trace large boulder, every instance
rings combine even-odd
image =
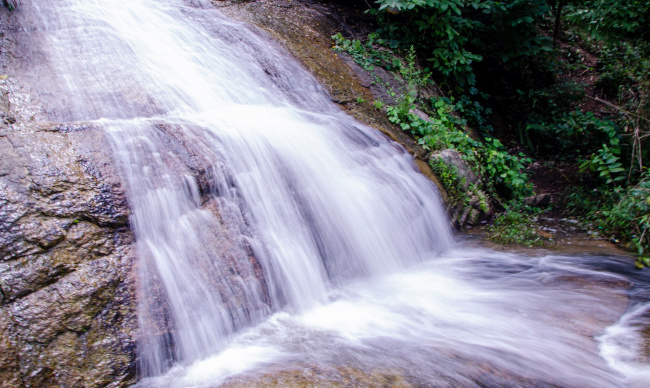
[[[483,184],[477,175],[463,158],[459,152],[451,149],[445,149],[433,153],[429,156],[429,160],[432,166],[441,164],[456,176],[456,179],[444,180],[449,195],[449,199],[445,200],[447,206],[452,228],[457,229],[463,229],[467,227],[473,227],[478,225],[483,221],[490,217],[493,212],[493,208],[489,197],[483,189]]]
[[[469,188],[471,184],[475,184],[480,185],[479,177],[475,174],[467,163],[462,157],[460,153],[451,149],[445,149],[440,151],[435,152],[430,155],[430,161],[434,162],[440,161],[454,171],[455,171],[462,182],[463,188],[465,191]]]

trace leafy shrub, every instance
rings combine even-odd
[[[485,159],[484,163],[486,174],[490,179],[491,184],[495,186],[496,192],[505,193],[507,198],[516,199],[533,194],[532,186],[529,182],[527,176],[524,172],[525,168],[525,164],[529,164],[533,161],[522,153],[518,155],[513,155],[508,152],[498,139],[488,138],[485,141],[486,146],[481,156]]]
[[[480,175],[484,177],[488,190],[494,194],[509,198],[518,198],[532,194],[532,187],[525,172],[525,164],[532,162],[522,154],[516,155],[510,154],[500,141],[490,137],[486,137],[483,142],[470,137],[458,128],[463,121],[453,116],[454,108],[449,99],[440,98],[432,100],[434,110],[428,120],[423,119],[404,108],[394,107],[388,107],[389,120],[400,126],[404,131],[409,131],[418,139],[418,143],[428,150],[437,150],[449,148],[458,151],[469,165]]]
[[[447,164],[442,159],[432,159],[429,164],[432,170],[446,191],[451,201],[451,206],[456,206],[466,198],[466,194],[463,189],[466,185],[465,179],[460,176],[454,167]]]
[[[585,26],[595,35],[601,38],[607,38],[624,36],[631,37],[636,37],[646,35],[650,32],[650,3],[642,0],[586,0],[573,7],[569,15],[569,19]],[[645,37],[650,40],[650,35]]]
[[[570,195],[566,207],[589,224],[585,226],[597,227],[600,232],[623,244],[635,249],[638,254],[636,262],[637,267],[650,266],[650,173],[645,171],[638,183],[634,186],[626,189],[619,187],[603,187],[591,190],[579,189]]]
[[[334,43],[333,50],[347,53],[352,57],[354,61],[368,71],[372,71],[376,65],[385,68],[390,71],[397,70],[401,65],[401,61],[396,59],[392,52],[383,48],[385,41],[379,37],[377,33],[369,34],[365,44],[358,40],[348,40],[340,32],[332,36]]]
[[[602,213],[605,215],[604,223],[609,229],[617,231],[623,238],[631,242],[638,252],[637,267],[650,266],[650,174],[646,171],[643,177],[638,184],[630,189],[625,191],[618,203],[609,210]]]
[[[482,0],[378,0],[379,9],[374,11],[383,27],[380,31],[387,39],[392,48],[413,46],[427,57],[433,70],[444,76],[449,83],[460,87],[471,94],[477,94],[473,64],[482,61],[486,55],[497,56],[499,61],[507,62],[516,61],[519,57],[533,56],[550,49],[549,40],[538,33],[535,22],[549,11],[545,0],[508,0],[504,1]]]
[[[619,99],[625,90],[631,90],[632,95],[647,94],[649,90],[643,90],[647,85],[649,79],[650,67],[650,44],[638,42],[614,41],[603,44],[599,54],[600,56],[597,69],[601,75],[595,86],[608,98]]]
[[[385,107],[389,121],[413,135],[421,146],[431,151],[449,148],[458,151],[469,165],[483,178],[490,193],[508,198],[518,198],[532,193],[532,188],[524,171],[526,164],[532,161],[522,155],[511,155],[499,140],[487,137],[482,141],[471,138],[463,130],[467,125],[467,120],[461,117],[458,113],[466,114],[476,122],[485,124],[485,119],[480,115],[489,111],[466,96],[462,96],[458,102],[452,98],[439,97],[431,99],[428,104],[418,105],[418,90],[430,83],[431,74],[425,69],[421,69],[416,66],[416,53],[413,46],[406,50],[404,59],[399,58],[389,49],[378,45],[387,43],[374,36],[365,43],[345,39],[340,33],[332,37],[335,43],[334,50],[347,52],[358,63],[373,73],[374,66],[387,66],[404,84],[401,95],[388,90],[396,99],[396,105],[384,105],[383,101],[372,104],[379,109]],[[418,108],[425,110],[428,115],[426,119],[415,113]],[[377,82],[387,88],[388,86],[380,81],[375,75]]]
[[[526,107],[531,114],[530,120],[535,121],[548,121],[559,115],[566,113],[572,110],[574,105],[585,97],[584,85],[572,82],[565,82],[538,89],[525,91],[517,90],[519,102]]]

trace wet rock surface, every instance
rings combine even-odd
[[[22,128],[4,125],[0,130],[0,283],[0,386],[85,386],[119,386],[128,384],[133,378],[134,335],[136,324],[134,312],[132,235],[128,227],[128,208],[111,160],[106,153],[110,149],[100,130],[89,128],[68,133],[61,125],[36,124]]]
[[[260,375],[244,376],[236,377],[225,383],[222,387],[231,388],[256,387],[289,387],[293,388],[321,386],[357,388],[366,387],[382,387],[409,388],[413,386],[401,374],[388,370],[377,370],[368,372],[348,367],[324,367],[307,364],[292,370],[281,370]]]
[[[474,173],[463,159],[459,152],[451,149],[446,149],[433,153],[430,157],[431,160],[439,160],[450,168],[454,170],[463,181],[463,189],[468,190],[471,184],[480,184],[479,178]]]
[[[73,387],[126,386],[134,382],[135,333],[136,329],[133,268],[134,264],[133,241],[128,222],[129,212],[125,197],[110,154],[110,146],[101,130],[86,125],[38,122],[40,106],[32,101],[26,88],[14,77],[12,70],[25,60],[25,47],[20,47],[13,34],[18,31],[8,10],[0,9],[0,216],[0,387]]]
[[[376,28],[372,23],[373,17],[364,14],[366,4],[353,2],[319,1],[263,0],[247,2],[224,0],[211,1],[228,17],[248,23],[263,29],[279,42],[314,75],[330,94],[331,100],[357,119],[376,128],[390,138],[401,144],[417,159],[424,159],[427,152],[408,135],[390,123],[385,114],[372,106],[372,102],[376,99],[390,101],[391,97],[380,87],[373,83],[374,77],[354,62],[347,54],[336,53],[331,49],[333,44],[331,36],[339,32],[348,37],[361,38]],[[379,76],[398,90],[401,86],[392,76],[380,68],[375,68]]]

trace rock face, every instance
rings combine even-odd
[[[92,128],[44,124],[20,129],[10,125],[0,125],[0,267],[0,386],[69,387],[124,386],[134,381],[134,336],[137,325],[134,312],[132,235],[128,227],[128,209],[122,189],[109,156],[110,148],[100,131]]]
[[[332,49],[332,35],[341,32],[346,36],[357,38],[364,36],[377,29],[372,23],[373,17],[363,14],[367,7],[365,3],[335,0],[291,0],[263,1],[212,0],[222,13],[231,18],[251,24],[265,31],[275,39],[309,71],[320,82],[330,95],[332,101],[349,114],[362,122],[372,126],[403,146],[416,158],[423,159],[427,152],[406,133],[392,124],[384,113],[373,107],[372,102],[376,99],[391,101],[392,97],[381,87],[376,84],[375,76],[357,65],[347,54],[335,53]],[[378,66],[375,71],[384,83],[388,83],[396,91],[403,87],[392,75]]]
[[[135,333],[137,326],[135,315],[133,238],[129,226],[129,208],[111,156],[111,148],[102,131],[88,126],[39,122],[45,115],[16,74],[39,60],[29,55],[29,44],[19,43],[20,30],[12,13],[0,7],[0,387],[74,387],[127,386],[135,382]]]
[[[536,207],[542,207],[540,208],[547,207],[551,202],[551,198],[552,200],[551,194],[545,193],[546,194],[541,194],[533,196],[528,197],[524,199],[524,203],[529,206]]]
[[[448,198],[444,200],[447,205],[452,227],[456,229],[463,229],[469,227],[477,226],[481,221],[491,216],[493,209],[488,196],[483,189],[483,184],[480,178],[475,174],[459,152],[451,149],[446,149],[432,153],[428,158],[434,165],[440,163],[447,169],[455,174],[457,178],[455,183],[448,183],[449,187]]]

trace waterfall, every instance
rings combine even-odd
[[[160,375],[174,363],[188,364],[222,350],[234,333],[279,310],[298,312],[325,302],[332,286],[353,279],[388,274],[451,246],[452,238],[434,185],[418,173],[409,154],[379,133],[353,120],[333,105],[315,79],[275,45],[243,25],[226,19],[214,10],[174,0],[64,0],[58,1],[34,0],[32,5],[41,17],[41,34],[48,68],[58,75],[46,86],[54,95],[65,96],[48,104],[50,119],[61,121],[94,121],[110,134],[127,189],[139,254],[140,317],[142,336],[138,350],[142,376]]]
[[[405,381],[416,386],[547,386],[588,387],[646,386],[650,371],[637,344],[647,318],[650,280],[647,275],[626,273],[627,259],[613,256],[541,253],[518,254],[455,246],[434,184],[421,175],[404,149],[375,130],[353,120],[332,104],[322,87],[281,48],[255,29],[225,18],[206,1],[166,0],[25,0],[20,11],[23,35],[33,44],[33,64],[22,80],[33,87],[45,110],[39,120],[88,123],[106,132],[125,184],[138,253],[138,387],[212,387],[233,381],[243,387],[265,380],[315,386],[400,384]]]

